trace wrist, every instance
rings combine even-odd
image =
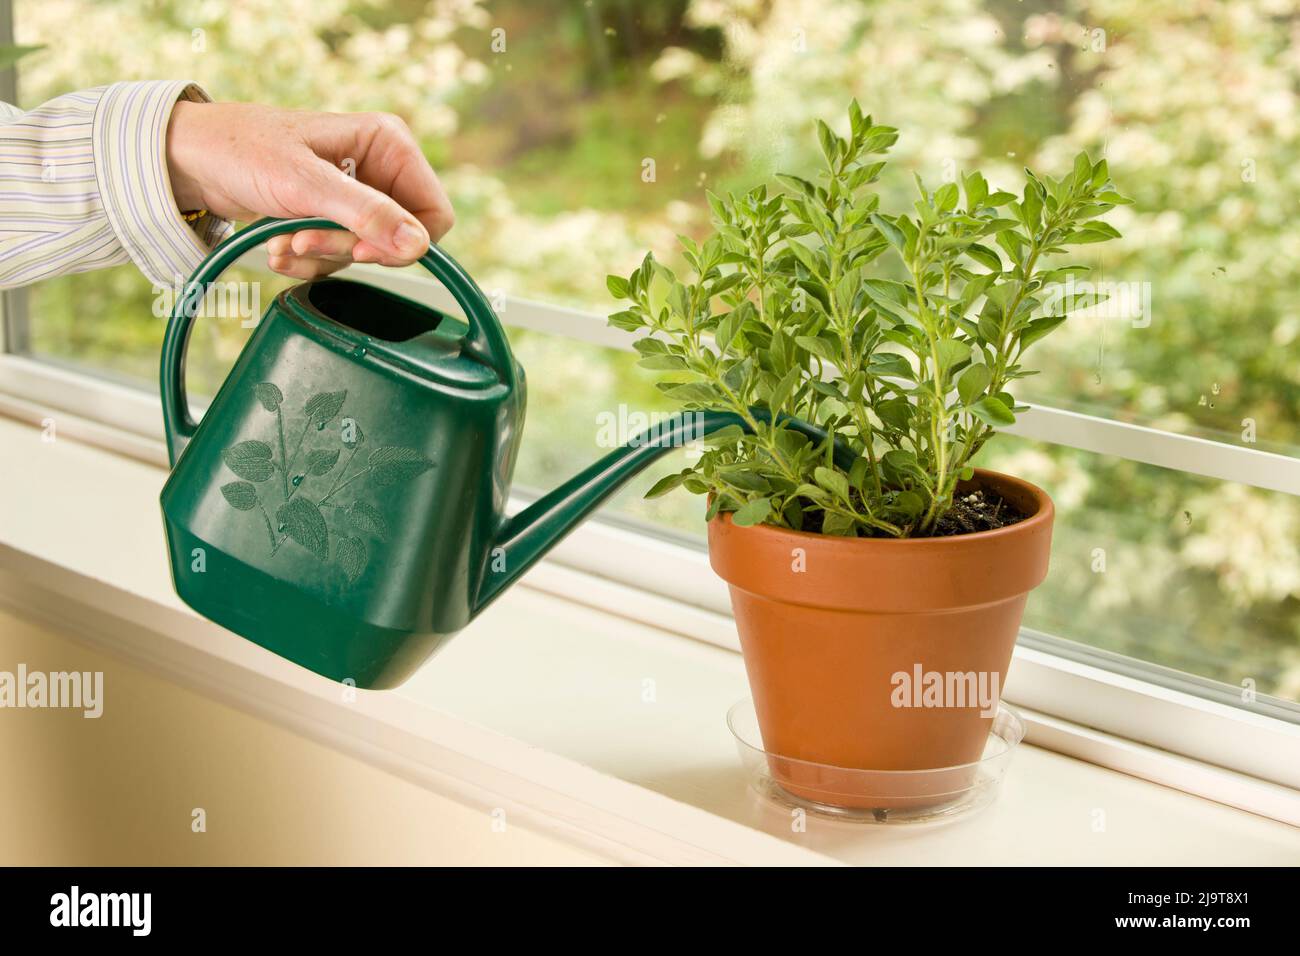
[[[180,211],[196,210],[204,207],[202,181],[200,166],[202,151],[198,134],[203,118],[203,110],[212,104],[181,100],[174,105],[169,121],[166,136],[166,158],[173,196]]]

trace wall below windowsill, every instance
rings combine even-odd
[[[485,813],[506,804],[533,828],[623,862],[946,864],[1293,864],[1300,861],[1300,830],[1026,744],[1016,754],[998,802],[974,818],[945,827],[883,828],[808,819],[806,833],[793,827],[789,812],[762,802],[747,790],[723,715],[747,691],[739,655],[530,589],[526,578],[400,690],[345,699],[338,688],[193,615],[171,593],[156,497],[165,475],[156,468],[65,439],[42,443],[40,430],[0,417],[0,600],[24,615],[159,670],[163,675],[419,782]]]

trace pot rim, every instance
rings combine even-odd
[[[1051,498],[1043,489],[1022,478],[988,469],[976,468],[972,480],[982,479],[1019,486],[1035,501],[1038,506],[1034,513],[1018,522],[998,528],[983,531],[923,538],[859,537],[848,537],[789,529],[764,524],[748,526],[734,525],[730,512],[717,514],[711,522],[721,522],[743,532],[787,537],[817,542],[820,547],[851,549],[875,546],[916,549],[939,548],[960,543],[990,541],[1030,531],[1044,524],[1051,524],[1054,514],[1054,505]]]

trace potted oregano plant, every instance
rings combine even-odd
[[[824,164],[812,179],[784,174],[741,195],[709,196],[714,231],[702,241],[679,239],[690,274],[681,277],[649,255],[629,277],[609,276],[609,290],[629,305],[609,318],[612,325],[636,333],[641,365],[662,375],[659,387],[687,409],[729,410],[745,422],[713,434],[698,461],[654,485],[650,497],[681,488],[707,496],[711,565],[728,583],[765,749],[792,762],[776,774],[785,787],[813,799],[853,804],[843,787],[822,787],[798,762],[887,771],[952,767],[980,758],[1029,592],[1046,576],[1054,507],[1044,491],[1020,479],[973,468],[972,459],[994,432],[1024,410],[1014,396],[1026,349],[1096,298],[1058,294],[1084,266],[1056,264],[1070,247],[1119,237],[1099,216],[1128,200],[1114,189],[1105,163],[1081,154],[1059,179],[1030,172],[1020,194],[993,188],[977,170],[931,189],[918,178],[912,209],[885,211],[876,190],[898,130],[877,123],[851,104],[847,136],[817,123]],[[822,442],[789,425],[796,418],[820,427],[829,436]],[[993,687],[992,708],[975,689]]]

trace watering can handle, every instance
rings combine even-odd
[[[185,385],[186,350],[193,323],[209,284],[246,252],[276,235],[308,229],[344,229],[340,224],[321,218],[281,219],[265,218],[241,230],[213,249],[190,277],[170,317],[163,342],[161,365],[161,392],[165,429],[170,460],[173,464],[198,427],[189,411]],[[476,356],[500,375],[505,383],[513,388],[516,383],[515,361],[499,319],[477,284],[453,258],[435,244],[418,261],[448,289],[464,311],[469,330],[462,342],[462,348]]]

